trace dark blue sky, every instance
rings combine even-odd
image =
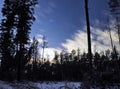
[[[47,38],[50,46],[55,47],[61,46],[61,43],[65,41],[68,38],[72,38],[72,36],[78,29],[83,28],[83,27],[86,23],[85,22],[85,17],[84,4],[84,0],[39,0],[39,5],[37,6],[35,11],[37,19],[32,28],[32,32],[31,35],[33,36],[39,33],[39,34],[43,34],[46,35]],[[108,13],[108,0],[89,0],[89,8],[90,18],[91,26],[97,26],[96,22],[97,23],[103,23],[98,25],[102,27],[102,25],[106,18],[106,13]]]
[[[50,47],[61,47],[61,43],[65,42],[67,38],[72,39],[74,33],[75,33],[80,29],[84,27],[86,23],[85,20],[84,2],[84,0],[38,0],[39,4],[35,7],[35,14],[36,20],[33,25],[32,28],[30,36],[31,37],[39,35],[39,34],[44,35],[47,37],[48,43]],[[89,8],[90,20],[91,26],[96,27],[105,27],[101,25],[103,25],[106,18],[106,14],[109,12],[108,9],[108,0],[89,0]],[[3,4],[3,0],[0,0],[0,8],[1,8]],[[0,19],[2,19],[1,16],[1,12],[0,15]]]

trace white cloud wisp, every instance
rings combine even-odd
[[[51,62],[53,60],[55,53],[55,52],[60,53],[62,49],[58,48],[48,47],[44,49],[44,59],[48,60],[48,58]],[[38,39],[39,44],[38,51],[40,55],[40,60],[42,58],[43,52],[42,46],[43,44],[43,35],[39,34],[37,35],[36,36],[37,41]],[[33,40],[30,41],[33,42]],[[47,43],[47,40],[46,41]]]
[[[106,31],[101,30],[103,29],[91,27],[91,39],[92,51],[93,53],[97,51],[98,52],[104,51],[110,49],[111,51],[111,43],[109,35],[110,34]],[[69,52],[71,52],[74,48],[75,50],[79,48],[81,51],[82,52],[87,52],[88,48],[87,43],[87,32],[85,31],[86,27],[82,28],[84,29],[77,30],[79,31],[73,35],[75,36],[71,39],[66,39],[66,42],[62,43],[61,45]],[[111,31],[113,43],[117,48],[118,52],[120,50],[119,43],[118,45],[118,40],[116,35],[117,35],[115,31]]]

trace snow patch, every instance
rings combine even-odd
[[[6,82],[0,81],[0,89],[67,89],[65,88],[70,89],[79,89],[81,84],[80,82],[27,82],[29,81],[25,82],[19,82],[21,83],[15,82],[8,83]]]
[[[28,81],[22,82],[8,82],[0,81],[0,89],[83,89],[81,88],[82,84],[81,82],[66,82],[68,81],[60,82],[47,82],[49,81],[41,82],[32,82]],[[105,85],[104,88],[105,89],[120,89],[120,84],[118,83],[114,83],[116,84]],[[94,85],[93,87],[92,85],[90,89],[102,89],[103,86],[98,86]]]
[[[0,81],[0,89],[13,89],[10,85],[2,81]]]
[[[45,82],[41,83],[35,83],[36,87],[38,87],[40,89],[62,89],[69,88],[72,89],[70,88],[75,89],[79,89],[79,88],[81,84],[80,82]]]

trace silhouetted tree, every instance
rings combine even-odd
[[[115,15],[119,15],[120,13],[120,1],[118,0],[109,0],[109,5],[111,13]]]
[[[33,41],[34,42],[32,42],[28,52],[30,60],[29,58],[29,62],[33,64],[31,64],[32,73],[32,77],[34,80],[37,76],[37,71],[39,60],[39,54],[38,45],[38,41],[34,36]]]
[[[60,63],[59,62],[59,55],[56,50],[54,54],[55,54],[55,55],[53,59],[53,62],[56,64]]]
[[[76,52],[76,50],[72,50],[71,53],[71,59],[72,61],[75,60]]]
[[[23,70],[25,66],[25,65],[27,62],[27,55],[28,53],[27,46],[29,39],[29,35],[31,28],[30,28],[32,24],[35,19],[33,13],[34,15],[34,7],[36,3],[36,1],[32,0],[17,0],[16,3],[17,6],[16,15],[18,19],[18,21],[16,25],[16,30],[15,43],[17,46],[17,50],[16,54],[19,56],[17,56],[18,60],[18,67],[17,78],[18,82],[21,78],[20,75],[21,77],[21,69]]]
[[[63,64],[64,60],[64,53],[65,53],[63,49],[60,53],[60,64]]]
[[[88,47],[88,54],[89,58],[88,56],[89,62],[89,74],[91,78],[90,82],[92,79],[92,56],[91,43],[91,37],[90,26],[89,17],[88,4],[88,0],[84,0],[85,4],[85,11],[86,19],[87,33]],[[85,77],[88,81],[90,80]]]
[[[39,52],[38,47],[38,41],[34,36],[33,41],[31,44],[31,47],[29,49],[31,54],[31,58],[30,59],[34,61],[36,63],[38,61],[39,57],[39,53],[38,50]]]
[[[1,49],[0,49],[2,57],[2,63],[1,61],[2,66],[2,70],[5,72],[6,71],[12,71],[9,69],[11,69],[10,65],[13,58],[15,59],[18,65],[18,80],[20,80],[20,75],[21,67],[24,68],[24,67],[27,62],[27,58],[28,52],[27,47],[29,39],[30,28],[32,24],[35,19],[33,15],[34,13],[34,7],[37,2],[35,1],[37,0],[5,0],[4,2],[4,6],[2,10],[3,16],[6,17],[2,20],[1,27],[1,39],[0,41]],[[8,73],[3,74],[4,75]]]
[[[112,51],[114,46],[113,41],[111,31],[110,25],[109,22],[109,16],[107,19],[107,28],[109,33],[111,44],[111,45]]]
[[[2,9],[2,14],[4,18],[2,20],[0,28],[0,48],[1,60],[2,76],[3,79],[10,78],[10,76],[8,77],[6,76],[11,74],[8,74],[13,71],[13,67],[12,69],[13,64],[14,60],[13,62],[14,50],[14,46],[13,42],[14,38],[14,33],[13,35],[14,30],[13,29],[15,25],[15,7],[13,2],[9,0],[5,0],[4,3],[4,5]]]
[[[115,25],[116,25],[117,32],[119,41],[119,45],[120,43],[120,0],[109,0],[109,4],[108,2],[111,14],[115,17],[116,21]]]
[[[80,59],[80,49],[78,47],[77,52],[77,57],[79,61]]]

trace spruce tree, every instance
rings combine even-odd
[[[27,46],[29,42],[29,35],[31,28],[30,28],[32,24],[35,19],[33,13],[34,15],[34,7],[36,3],[36,1],[34,0],[17,0],[16,4],[18,5],[17,9],[16,14],[18,18],[18,21],[16,27],[17,31],[16,29],[15,44],[16,46],[17,44],[18,49],[16,54],[19,56],[17,56],[18,60],[18,65],[17,76],[17,80],[20,81],[21,77],[21,72],[25,72],[24,71],[23,69],[25,69],[25,65],[28,61],[27,60],[28,53]],[[23,71],[21,71],[22,69]]]
[[[13,31],[15,20],[15,14],[14,7],[14,3],[13,3],[9,0],[5,0],[4,3],[4,5],[2,9],[2,14],[4,18],[2,20],[0,28],[0,46],[1,60],[2,76],[1,78],[3,79],[7,78],[8,73],[12,72],[12,68],[13,64],[12,66],[13,61],[14,49],[13,40],[14,34],[13,36]]]
[[[32,24],[35,19],[33,13],[34,15],[34,7],[36,3],[36,0],[5,0],[4,3],[2,10],[3,17],[0,28],[0,46],[1,62],[3,76],[2,78],[6,77],[5,74],[7,74],[8,71],[12,72],[13,68],[10,67],[12,67],[12,63],[14,63],[14,59],[17,63],[17,80],[20,80],[21,70],[25,69],[25,65],[28,61],[28,48],[29,39],[29,35],[31,28],[30,28]]]

